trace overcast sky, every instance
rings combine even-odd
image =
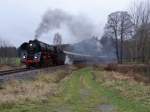
[[[56,9],[61,9],[71,14],[76,15],[83,14],[81,15],[88,16],[100,29],[100,33],[102,33],[102,30],[107,19],[107,15],[114,11],[127,10],[129,6],[132,2],[134,0],[0,0],[0,37],[4,38],[8,40],[13,44],[17,46],[19,46],[22,42],[27,41],[30,39],[34,39],[35,31],[39,24],[41,20],[42,16],[45,12],[45,11],[49,9],[53,9],[58,8]],[[46,41],[47,39],[47,42],[52,40],[49,36],[41,38],[41,40]]]

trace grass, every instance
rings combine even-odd
[[[55,75],[51,76],[47,75],[42,75],[34,81],[12,82],[1,87],[0,94],[0,112],[150,112],[150,101],[149,94],[150,86],[140,83],[136,82],[133,78],[128,76],[124,76],[118,73],[101,71],[97,70],[93,70],[92,68],[85,68],[76,71],[72,73],[66,77],[66,73],[64,69],[64,71],[56,71]],[[6,95],[8,97],[3,97]],[[5,99],[5,101],[2,100]]]
[[[101,93],[100,95],[98,90],[97,92],[97,89],[93,87],[91,80],[93,77],[89,74],[91,73],[85,70],[81,70],[80,72],[76,72],[73,74],[72,75],[70,80],[64,83],[64,87],[65,87],[62,93],[63,99],[63,103],[61,104],[65,104],[70,105],[72,111],[81,112],[96,111],[96,105],[99,104],[105,103],[105,100],[100,100],[101,98]]]
[[[10,81],[5,84],[1,84],[0,93],[0,104],[7,104],[23,103],[27,101],[40,101],[42,99],[46,99],[48,96],[53,95],[54,95],[57,90],[57,82],[65,77],[68,74],[64,71],[60,70],[58,71],[57,71],[52,74],[46,74],[40,73],[37,79],[36,79],[32,81],[20,81],[14,80]]]
[[[114,72],[110,72],[102,71],[104,72],[100,71],[102,72],[98,71],[95,71],[95,74],[97,82],[98,82],[103,86],[107,88],[111,88],[118,91],[120,94],[130,99],[130,100],[134,100],[141,101],[139,100],[143,98],[146,99],[148,97],[150,97],[149,95],[150,89],[150,85],[148,84],[142,83],[144,82],[139,82],[135,81],[134,77],[130,75],[130,76],[123,74]],[[147,100],[149,100],[148,98]]]
[[[9,58],[5,57],[7,58],[1,58],[0,56],[0,65],[4,65],[15,66],[19,66],[20,64],[20,59],[16,57],[17,58]]]

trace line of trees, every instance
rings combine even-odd
[[[134,3],[134,4],[128,12],[126,11],[119,11],[111,13],[108,17],[107,24],[106,22],[103,38],[102,36],[102,40],[109,39],[112,41],[113,45],[112,47],[114,47],[116,52],[116,55],[118,63],[123,63],[124,59],[128,59],[128,61],[132,61],[146,63],[150,61],[150,2],[148,1],[143,1],[139,3]]]
[[[10,41],[3,40],[5,39],[0,38],[0,65],[16,65],[17,57],[16,59],[17,55],[17,51],[16,47],[12,46],[9,42]]]
[[[16,47],[12,46],[9,42],[3,39],[0,39],[0,57],[3,58],[12,58],[17,56],[17,51]]]

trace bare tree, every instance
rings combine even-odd
[[[105,33],[109,34],[110,37],[113,38],[115,45],[116,50],[116,54],[118,62],[118,63],[122,63],[123,57],[123,46],[124,40],[128,39],[132,37],[133,27],[132,29],[133,24],[131,20],[131,16],[127,13],[129,12],[123,11],[120,11],[112,13],[108,16],[108,20],[105,28]]]
[[[148,53],[150,48],[149,44],[150,40],[150,35],[149,37],[150,33],[150,4],[149,0],[144,0],[146,1],[142,1],[137,3],[137,0],[130,9],[131,17],[132,15],[132,20],[134,24],[134,33],[135,33],[134,37],[135,43],[134,41],[135,47],[135,57],[137,58],[141,58],[143,63],[144,62],[147,61],[148,58],[150,58],[150,54]]]

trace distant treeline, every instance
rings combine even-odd
[[[0,57],[3,58],[7,58],[5,57],[9,58],[12,58],[17,57],[17,51],[16,47],[0,47]]]
[[[16,57],[18,57],[17,48],[10,44],[9,41],[8,41],[4,39],[1,39],[0,37],[0,65],[4,65],[17,66],[20,64],[19,58]]]
[[[9,41],[5,39],[0,37],[0,58],[12,58],[17,57],[17,48],[12,45]]]

